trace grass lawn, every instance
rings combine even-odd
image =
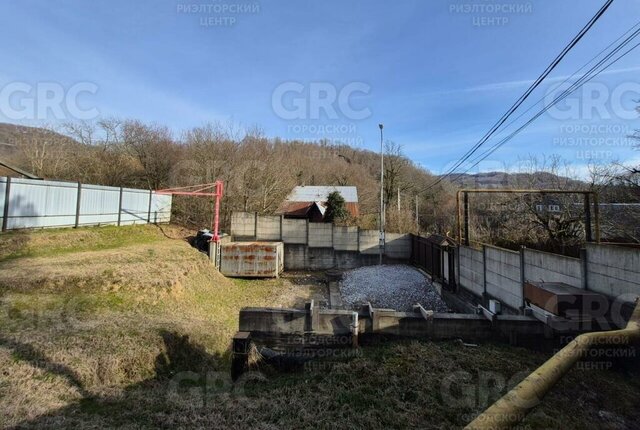
[[[204,256],[184,242],[185,231],[174,227],[133,226],[21,232],[0,235],[0,426],[4,428],[97,428],[114,427],[137,428],[243,428],[266,429],[289,428],[460,428],[507,389],[546,359],[549,355],[492,343],[471,349],[457,342],[424,342],[412,341],[380,344],[351,350],[338,360],[314,362],[299,373],[279,374],[263,367],[233,386],[229,379],[229,341],[237,329],[238,310],[244,306],[295,306],[322,295],[321,290],[290,277],[273,280],[230,280],[215,271]],[[574,369],[523,423],[528,428],[636,428],[640,418],[637,402],[640,392],[637,370],[604,370]]]

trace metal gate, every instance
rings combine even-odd
[[[448,238],[438,235],[432,235],[427,238],[415,235],[411,235],[412,241],[412,246],[411,263],[426,271],[435,280],[450,288],[455,288],[455,255],[454,248]]]

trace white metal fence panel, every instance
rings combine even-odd
[[[114,224],[124,225],[131,224],[140,224],[149,222],[160,223],[170,222],[172,195],[157,195],[147,190],[101,186],[59,181],[50,181],[0,177],[0,222],[3,230],[26,228],[61,227]]]
[[[44,227],[65,226],[73,226],[75,222],[77,191],[77,183],[62,182],[56,181],[31,180],[18,178],[12,178],[10,184],[8,216],[6,228],[11,229]]]
[[[146,223],[150,214],[150,192],[146,190],[141,190],[124,188],[122,192],[122,202],[121,225],[130,224],[137,224]]]
[[[153,194],[150,217],[152,223],[166,223],[170,222],[171,214],[172,196],[168,195],[161,195]]]
[[[119,204],[120,189],[116,187],[111,187],[95,185],[88,185],[82,184],[81,191],[79,225],[117,224],[118,220]]]

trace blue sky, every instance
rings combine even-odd
[[[385,124],[385,137],[401,144],[407,157],[439,174],[482,136],[602,5],[603,0],[513,1],[458,0],[454,1],[256,1],[26,1],[1,3],[0,88],[20,84],[33,91],[5,91],[0,97],[0,121],[37,125],[76,118],[77,109],[104,117],[116,116],[169,125],[178,136],[183,130],[211,121],[232,120],[246,126],[259,125],[268,136],[289,139],[327,139],[376,150],[379,144],[378,123]],[[635,162],[639,156],[625,136],[640,126],[640,119],[630,111],[640,96],[640,47],[601,76],[584,92],[573,96],[561,111],[545,116],[473,170],[513,169],[517,159],[533,155],[561,154],[581,172],[590,160]],[[640,20],[640,1],[618,0],[534,95],[525,108],[545,95],[548,90]],[[71,100],[76,110],[63,103],[63,113],[38,114],[35,109],[19,109],[24,101],[48,84],[58,85],[68,96],[76,85],[94,85]],[[497,13],[464,11],[465,5],[514,5]],[[313,113],[325,99],[330,108]],[[518,7],[531,5],[530,11],[518,12]],[[25,115],[15,117],[16,108]],[[305,105],[306,112],[294,109]]]

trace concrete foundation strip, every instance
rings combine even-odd
[[[414,311],[418,312],[422,315],[425,320],[432,320],[434,315],[434,311],[431,310],[427,311],[423,306],[418,303],[419,304],[414,305],[413,307]]]

